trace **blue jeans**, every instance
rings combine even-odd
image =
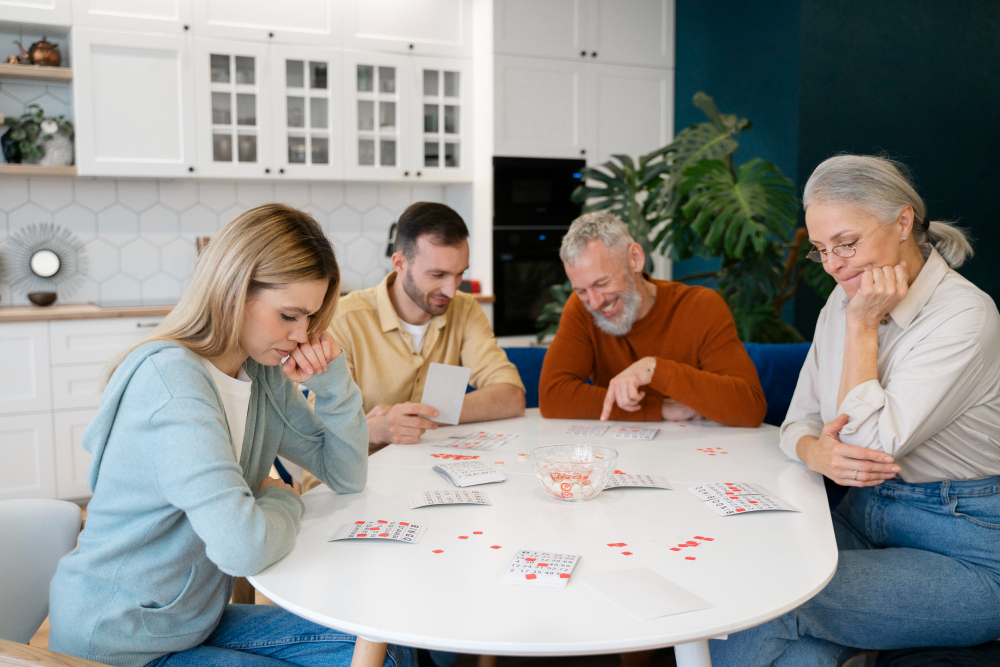
[[[862,649],[886,650],[922,646],[971,646],[1000,638],[1000,476],[975,480],[913,484],[891,479],[876,487],[852,488],[832,516],[840,556],[834,577],[820,593],[793,611],[761,625],[709,643],[714,667],[793,666],[810,665],[834,667]]]
[[[276,667],[280,665],[300,665],[308,667],[350,667],[356,637],[313,623],[276,606],[231,604],[226,609],[216,629],[201,645],[182,651],[168,654],[148,663],[146,667],[190,667],[210,665],[214,667]],[[383,667],[416,667],[415,651],[411,648],[389,645]]]

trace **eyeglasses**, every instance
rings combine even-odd
[[[807,258],[815,262],[820,263],[826,261],[826,256],[830,253],[842,258],[849,258],[855,256],[857,247],[867,238],[876,232],[885,225],[880,224],[873,230],[853,243],[834,246],[830,251],[821,250],[815,247],[807,253]]]

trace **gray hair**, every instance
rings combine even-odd
[[[883,157],[844,154],[829,158],[816,167],[805,186],[803,196],[803,206],[806,210],[812,203],[851,204],[866,210],[885,224],[893,223],[906,206],[911,206],[914,212],[913,235],[917,243],[932,243],[951,268],[959,268],[973,253],[968,231],[949,222],[928,220],[925,203],[915,190],[904,165]]]
[[[601,240],[611,251],[617,251],[625,259],[627,249],[634,241],[624,223],[616,217],[604,211],[585,213],[574,220],[562,241],[559,255],[563,262],[571,265],[575,263],[579,256],[586,248],[589,242],[595,240]]]

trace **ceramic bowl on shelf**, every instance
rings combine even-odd
[[[618,455],[616,450],[596,446],[572,444],[546,446],[533,449],[528,454],[535,477],[546,491],[555,498],[566,501],[582,501],[594,498],[602,491],[613,473]]]
[[[48,306],[54,303],[57,298],[57,292],[32,292],[27,295],[30,302],[38,306]]]

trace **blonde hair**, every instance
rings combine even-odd
[[[812,203],[849,204],[858,206],[875,216],[885,225],[895,221],[906,206],[912,207],[914,212],[913,235],[917,243],[932,243],[951,268],[959,268],[973,253],[968,231],[949,222],[931,221],[927,218],[926,205],[915,189],[904,165],[884,157],[843,154],[829,158],[816,167],[805,186],[803,194],[803,207],[807,209]]]
[[[177,305],[149,335],[123,352],[109,363],[102,374],[100,385],[103,389],[121,362],[138,347],[151,341],[173,341],[181,344],[202,357],[217,357],[238,348],[247,305],[262,290],[279,288],[287,284],[322,279],[330,280],[322,305],[311,321],[309,333],[325,330],[332,320],[340,285],[340,273],[333,248],[316,221],[306,213],[280,204],[265,204],[242,213],[227,224],[210,242],[196,263],[190,284]]]
[[[624,223],[612,214],[604,211],[585,213],[573,221],[566,235],[563,237],[559,254],[562,261],[567,264],[573,265],[586,248],[589,242],[595,240],[600,240],[612,251],[625,258],[627,249],[634,241]]]

